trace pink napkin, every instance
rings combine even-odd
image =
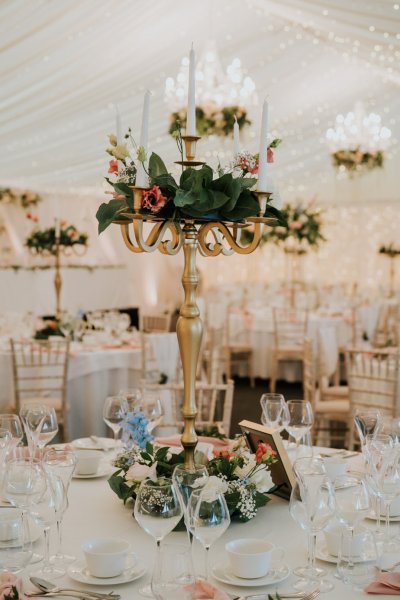
[[[389,572],[387,573],[381,573],[377,580],[368,585],[364,590],[366,592],[372,594],[400,595],[400,572]]]
[[[229,597],[223,592],[214,587],[213,585],[203,580],[197,580],[193,587],[194,587],[193,594],[193,600],[229,600]]]
[[[218,456],[220,453],[224,454],[230,452],[235,442],[227,438],[222,440],[217,438],[206,436],[199,436],[198,441],[200,442],[207,443],[213,445],[214,449],[214,455]],[[156,438],[156,442],[161,445],[179,447],[181,446],[181,435],[175,434],[176,435],[166,436]]]

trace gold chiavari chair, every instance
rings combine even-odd
[[[196,428],[205,429],[215,426],[222,435],[229,436],[231,418],[233,401],[234,385],[234,381],[230,380],[225,384],[211,384],[200,382],[196,382],[196,403],[197,409],[196,424]],[[164,403],[164,413],[161,425],[162,428],[171,429],[181,433],[183,426],[182,410],[183,400],[183,383],[169,383],[162,385],[145,383],[142,389],[143,395],[148,391],[154,393],[165,394],[167,398]]]
[[[146,333],[165,333],[170,331],[171,317],[171,313],[167,312],[163,313],[147,313],[140,310],[139,317],[139,328],[141,332]]]
[[[399,349],[398,349],[374,350],[369,351],[353,349],[349,349],[346,353],[347,376],[349,389],[351,419],[350,424],[350,440],[349,445],[350,449],[354,449],[355,437],[354,415],[360,410],[377,410],[388,416],[400,416],[399,360]]]
[[[54,340],[50,339],[43,341],[24,341],[10,340],[12,361],[15,409],[18,414],[22,404],[37,402],[50,406],[56,410],[58,424],[61,428],[61,436],[63,441],[68,441],[68,414],[69,408],[67,402],[67,379],[69,356],[69,340]]]
[[[304,340],[306,336],[308,321],[308,312],[295,309],[273,308],[274,332],[274,346],[272,352],[270,387],[270,392],[275,393],[279,362],[284,361],[298,361],[303,362]]]
[[[330,446],[332,441],[337,439],[344,443],[343,438],[348,430],[350,417],[350,407],[349,400],[334,397],[326,398],[317,383],[316,373],[317,369],[315,362],[312,342],[309,338],[305,338],[304,342],[303,359],[303,377],[304,399],[310,401],[313,408],[315,421],[314,426],[314,437],[317,445],[323,445]],[[341,427],[336,426],[341,423]]]

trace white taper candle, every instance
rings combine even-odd
[[[140,146],[144,148],[147,157],[148,147],[149,117],[151,92],[147,90],[144,95],[141,129],[140,140]],[[139,162],[137,168],[136,185],[142,187],[147,187],[147,176],[142,162]]]
[[[188,101],[187,116],[186,131],[186,135],[192,136],[196,136],[196,113],[195,90],[195,53],[192,45],[189,56],[189,70],[188,93]]]
[[[123,144],[122,133],[121,118],[118,106],[115,107],[116,113],[116,131],[117,143],[119,144]]]
[[[260,135],[259,158],[258,178],[257,191],[267,192],[267,154],[268,142],[267,138],[268,130],[268,104],[266,99],[263,104],[262,117]]]
[[[235,122],[233,128],[234,148],[234,155],[235,155],[239,154],[241,149],[240,146],[240,138],[239,125],[237,121],[236,114],[235,117]]]

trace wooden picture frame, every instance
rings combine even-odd
[[[291,463],[285,448],[284,448],[281,437],[278,431],[271,429],[260,424],[245,420],[242,420],[239,424],[246,439],[251,452],[255,453],[260,442],[269,444],[277,454],[278,462],[274,463],[270,468],[271,476],[276,489],[271,493],[289,501],[292,488],[295,484],[295,478]]]

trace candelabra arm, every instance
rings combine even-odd
[[[254,219],[254,233],[253,238],[250,244],[246,246],[240,245],[240,233],[241,229],[235,224],[232,225],[232,234],[229,230],[227,225],[221,222],[209,222],[201,225],[198,234],[198,239],[201,253],[206,256],[218,256],[219,254],[230,255],[234,253],[243,254],[251,254],[258,246],[263,233],[264,223],[264,219]],[[207,237],[210,232],[215,240],[211,242],[207,241]]]
[[[61,317],[61,294],[62,280],[60,268],[60,239],[56,237],[55,242],[54,250],[55,264],[55,269],[54,282],[56,301],[56,305],[55,316],[58,321]]]
[[[160,221],[155,223],[146,239],[144,238],[143,229],[143,223],[146,222],[143,218],[130,215],[133,220],[132,224],[134,237],[132,241],[130,233],[130,223],[126,224],[120,225],[123,239],[129,250],[135,253],[149,252],[153,252],[157,249],[164,254],[173,255],[178,253],[183,243],[183,234],[178,224],[168,220]],[[168,231],[172,238],[163,241],[163,237]]]
[[[184,268],[182,282],[185,294],[184,302],[181,308],[177,324],[177,334],[183,370],[184,388],[184,397],[182,411],[184,423],[184,428],[181,440],[185,451],[185,468],[191,468],[194,464],[194,455],[197,438],[195,430],[195,420],[197,412],[196,405],[195,389],[197,365],[200,349],[203,329],[199,311],[196,301],[196,290],[198,283],[198,278],[196,266],[197,239],[197,233],[194,223],[188,221],[183,228],[184,241],[183,245],[184,259]]]

